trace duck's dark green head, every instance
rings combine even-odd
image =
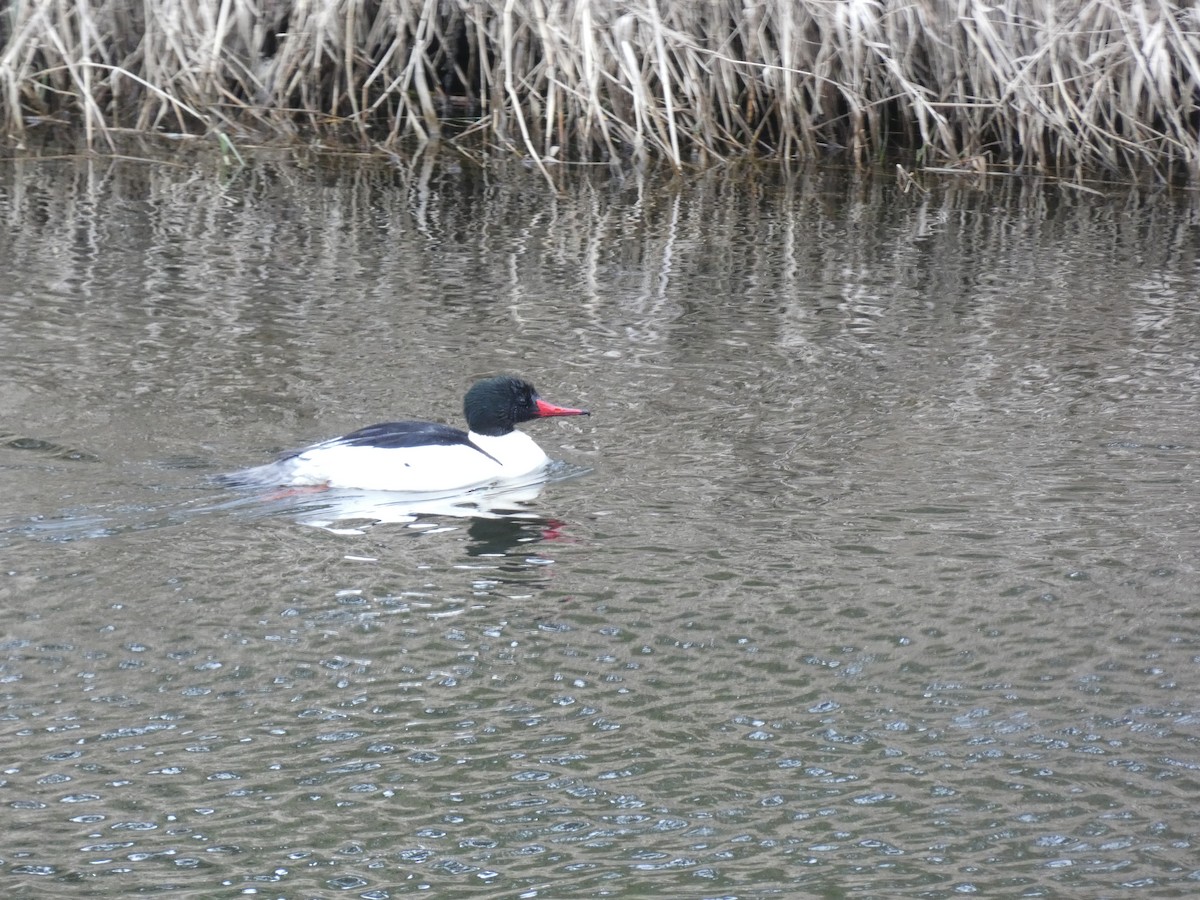
[[[464,415],[471,431],[481,435],[500,436],[511,432],[516,424],[538,418],[561,416],[590,415],[587,410],[557,406],[541,399],[532,384],[522,379],[511,376],[495,376],[478,381],[469,389],[464,398]]]

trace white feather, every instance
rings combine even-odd
[[[232,478],[243,483],[304,486],[325,484],[329,487],[387,491],[425,492],[456,490],[521,478],[545,466],[549,458],[528,435],[516,430],[496,438],[470,432],[470,439],[479,449],[462,444],[391,448],[347,444],[334,440],[315,445],[278,462],[235,473]]]

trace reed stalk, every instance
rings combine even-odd
[[[90,147],[121,129],[311,137],[385,147],[405,141],[449,140],[473,151],[519,152],[535,162],[666,159],[671,165],[752,154],[786,159],[843,153],[863,167],[900,154],[935,167],[1067,173],[1149,173],[1200,180],[1200,14],[1194,4],[1159,0],[640,0],[232,0],[191,4],[169,0],[0,0],[0,122],[11,145],[23,145],[31,129],[49,122],[73,125]]]

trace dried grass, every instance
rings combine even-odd
[[[1169,0],[702,0],[684,3],[667,0],[311,0],[224,0],[209,3],[103,0],[12,0],[0,8],[0,123],[18,144],[32,125],[54,120],[80,126],[89,146],[119,130],[313,135],[383,147],[414,138],[521,153],[535,161],[665,158],[673,164],[751,154],[793,158],[845,152],[862,166],[902,152],[930,165],[1002,168],[1080,175],[1090,170],[1196,178],[1200,161],[1200,11]]]

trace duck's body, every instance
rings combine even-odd
[[[325,487],[408,492],[447,492],[531,476],[547,465],[548,457],[529,436],[515,430],[515,424],[535,418],[589,414],[584,410],[556,406],[540,399],[530,383],[504,375],[475,383],[463,400],[469,431],[431,422],[405,421],[376,424],[286,455],[274,463],[234,473],[228,480],[240,484]]]
[[[516,430],[498,438],[433,423],[405,421],[378,424],[297,451],[262,469],[274,469],[268,480],[274,484],[341,487],[388,491],[425,492],[454,490],[501,480],[512,480],[537,471],[548,462],[548,457],[528,435]]]

